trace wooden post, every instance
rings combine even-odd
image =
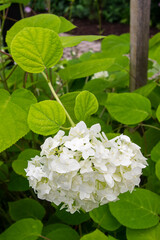
[[[150,12],[150,8],[151,0],[130,0],[130,62],[130,91],[134,91],[136,89],[146,84],[147,82],[147,75],[148,55],[148,50],[149,34]]]

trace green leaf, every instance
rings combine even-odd
[[[60,26],[61,22],[58,16],[51,14],[38,14],[38,15],[22,19],[14,24],[7,32],[6,41],[9,48],[10,48],[11,44],[12,41],[15,36],[22,30],[27,27],[39,27],[49,29],[54,31],[58,33],[59,31]]]
[[[93,232],[85,235],[80,239],[83,240],[107,240],[108,238],[105,234],[100,231],[100,230],[97,229]]]
[[[97,79],[93,79],[89,81],[84,85],[83,90],[87,90],[93,93],[100,92],[104,91],[107,87],[108,85],[107,83],[109,82],[104,79],[100,78],[95,78]]]
[[[76,118],[80,121],[80,120],[84,120],[85,121],[88,117],[97,112],[98,108],[98,102],[95,96],[91,93],[87,91],[82,91],[81,94],[80,92],[76,98],[74,110]]]
[[[64,17],[60,16],[59,18],[61,22],[59,30],[59,33],[67,32],[75,28],[76,28],[76,26],[66,19]]]
[[[13,73],[11,75],[11,73],[13,69],[6,69],[6,74],[7,72],[6,76],[8,73],[8,77],[10,74],[10,76],[7,80],[8,87],[10,88],[14,86],[14,87],[20,85],[21,82],[21,86],[23,85],[23,81],[25,73],[23,69],[21,69],[17,64],[16,67]]]
[[[5,182],[5,184],[7,180],[8,181],[9,172],[7,164],[6,164],[2,161],[0,161],[0,180],[1,182]]]
[[[65,94],[60,97],[60,99],[65,108],[74,122],[78,121],[77,120],[74,113],[75,100],[77,96],[80,93],[77,91],[73,92],[70,92]],[[70,127],[70,122],[69,125]]]
[[[145,153],[150,154],[153,147],[155,147],[155,145],[159,142],[160,136],[160,131],[156,130],[158,129],[149,128],[146,132],[145,130],[145,133],[143,137],[146,147],[147,145],[146,150],[147,152]]]
[[[107,203],[106,205],[100,206],[100,207],[95,209],[90,212],[90,216],[93,220],[95,222],[99,224],[97,225],[99,225],[106,230],[110,231],[114,231],[120,227],[120,223],[114,218],[109,209],[109,207]]]
[[[67,47],[71,47],[75,46],[79,44],[83,41],[87,41],[90,42],[98,40],[104,38],[103,36],[89,35],[84,35],[80,36],[64,36],[60,37],[61,43],[62,41],[62,45],[65,49]]]
[[[13,100],[11,101],[18,105],[28,113],[29,110],[31,105],[37,102],[37,100],[31,91],[24,89],[19,89],[15,91],[14,91],[11,98]]]
[[[108,240],[117,240],[117,239],[109,235],[108,238]]]
[[[144,120],[150,115],[151,115],[151,104],[149,100],[139,94],[135,93],[119,93],[121,94],[116,94],[110,97],[107,101],[105,106],[113,118],[119,122],[125,124],[130,125],[139,123]]]
[[[105,59],[90,60],[75,64],[67,66],[67,67],[59,71],[60,76],[64,81],[68,81],[74,79],[76,79],[89,76],[97,72],[104,71],[108,68],[114,63],[114,59],[105,58]]]
[[[47,235],[46,237],[51,240],[79,240],[80,238],[77,232],[70,227],[69,226],[67,227],[60,227],[55,229],[48,234]]]
[[[151,152],[151,158],[154,162],[158,162],[156,161],[160,160],[160,140],[156,145],[156,147],[155,145]]]
[[[114,62],[112,63],[110,67],[107,68],[107,71],[111,73],[112,75],[112,73],[116,74],[117,71],[120,71],[121,73],[122,70],[128,72],[129,68],[129,62],[130,62],[127,56],[119,56],[115,58],[114,57]],[[90,57],[90,60],[96,60],[105,59],[106,57],[106,56],[111,59],[113,59],[113,56],[108,57],[108,55],[106,55],[106,52],[95,52],[97,53],[93,53]]]
[[[61,228],[61,229],[64,228],[69,228],[69,229],[71,228],[67,225],[60,223],[57,223],[53,224],[45,225],[43,228],[43,232],[41,233],[45,236],[51,232],[51,231]]]
[[[24,151],[20,153],[16,161],[15,159],[12,164],[12,167],[13,169],[16,173],[25,177],[26,175],[26,173],[24,169],[27,168],[28,162],[31,158],[35,157],[35,156],[40,154],[40,151],[39,151],[35,149],[25,149]]]
[[[155,46],[159,45],[160,39],[160,33],[158,33],[154,35],[149,41],[149,46],[150,50],[152,47],[157,47]]]
[[[134,93],[137,93],[143,95],[145,97],[149,96],[149,94],[156,88],[157,84],[154,82],[150,82],[152,83],[146,84],[146,85],[135,90]]]
[[[105,38],[102,42],[102,51],[105,51],[106,55],[106,56],[111,57],[117,57],[117,56],[125,54],[129,52],[130,47],[129,38],[129,34],[123,34],[119,36],[114,35],[110,35],[106,37]]]
[[[153,174],[149,176],[147,180],[146,187],[147,189],[160,195],[160,181],[159,180],[154,173]]]
[[[22,192],[20,191],[25,191],[29,190],[29,183],[27,179],[19,175],[18,175],[14,172],[13,171],[10,175],[10,180],[8,184],[8,190],[11,191],[17,191]]]
[[[5,9],[10,7],[11,3],[5,3],[7,4],[0,5],[0,11],[4,10]]]
[[[28,116],[28,123],[31,130],[36,133],[46,136],[53,134],[54,134],[59,131],[60,127],[61,126],[65,123],[66,117],[65,112],[63,108],[58,102],[49,100],[47,100],[35,104],[31,106]]]
[[[74,212],[76,213],[72,214],[68,212],[64,209],[61,210],[57,209],[55,215],[56,216],[63,222],[67,224],[74,225],[78,225],[90,219],[90,217],[88,213],[78,212]]]
[[[134,239],[139,240],[159,240],[160,234],[160,224],[157,225],[157,226],[144,230],[139,230],[127,229],[126,234],[127,232],[127,239],[130,240],[136,240]]]
[[[155,168],[156,175],[159,180],[160,180],[160,158],[159,161],[157,161]]]
[[[152,107],[156,109],[157,109],[160,103],[160,87],[157,86],[150,94],[148,97],[151,102]]]
[[[124,193],[119,196],[120,200],[116,202],[109,203],[110,210],[114,217],[123,225],[129,228],[136,229],[146,229],[155,226],[159,221],[160,206],[159,201],[160,203],[160,196],[148,190],[142,189],[135,189],[137,190],[131,193],[129,192]]]
[[[0,235],[0,240],[36,240],[41,233],[43,225],[42,225],[41,221],[32,219],[22,219],[13,224]]]
[[[45,68],[49,68],[53,66],[58,62],[61,57],[63,53],[61,42],[57,33],[49,29],[42,28],[38,27],[29,27],[25,28],[16,35],[12,41],[11,46],[11,53],[13,58],[19,66],[23,69],[28,72],[34,73],[38,73],[42,72]]]
[[[156,114],[158,120],[160,123],[160,104],[157,109]]]
[[[1,134],[0,143],[0,151],[2,151],[9,147],[15,143],[21,138],[25,135],[26,135],[29,130],[27,122],[27,117],[29,108],[32,104],[36,102],[36,98],[34,96],[30,91],[23,89],[16,90],[10,97],[9,93],[5,90],[0,89],[0,117],[1,121],[0,136]]]
[[[25,199],[21,199],[13,202],[9,202],[9,213],[12,219],[15,221],[25,218],[39,218],[37,219],[42,220],[45,214],[45,210],[43,206],[37,201],[32,199],[27,198]]]

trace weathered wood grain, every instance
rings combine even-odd
[[[150,8],[151,0],[130,0],[130,57],[131,61],[130,66],[130,91],[133,91],[138,88],[146,84],[147,82],[147,76],[148,54],[148,48],[149,34],[150,12]]]

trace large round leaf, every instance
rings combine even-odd
[[[8,185],[8,189],[9,191],[13,191],[20,192],[29,190],[30,186],[29,188],[29,181],[25,178],[19,175],[18,175],[14,172],[13,171],[10,175],[10,179],[7,185]]]
[[[157,160],[156,166],[156,170],[155,170],[157,178],[160,180],[160,159],[158,162]]]
[[[160,123],[160,104],[157,109],[156,114],[158,120]]]
[[[160,160],[160,140],[154,147],[151,152],[151,158],[154,162],[158,162],[156,161]]]
[[[6,41],[9,48],[10,48],[11,44],[11,43],[13,39],[17,34],[19,32],[23,29],[27,27],[37,27],[46,28],[54,31],[58,33],[61,23],[60,19],[58,16],[51,14],[39,14],[31,17],[25,18],[24,18],[14,24],[7,32]]]
[[[76,213],[72,214],[68,212],[64,209],[61,210],[57,209],[56,212],[55,216],[59,218],[62,222],[72,225],[78,225],[90,219],[90,217],[88,213],[78,212],[74,212]]]
[[[87,91],[82,91],[81,94],[80,92],[76,98],[74,110],[76,118],[80,121],[80,120],[84,120],[84,121],[90,116],[96,112],[97,112],[98,108],[98,102],[95,96],[91,93]]]
[[[34,132],[45,136],[49,135],[54,134],[59,131],[60,126],[61,126],[65,123],[66,117],[65,112],[63,108],[58,102],[49,100],[47,100],[35,104],[31,106],[28,117],[28,122],[30,129]]]
[[[26,173],[24,169],[27,168],[28,163],[28,159],[29,160],[35,156],[40,154],[40,151],[35,149],[26,149],[20,153],[16,161],[15,159],[12,164],[12,167],[13,169],[16,173],[25,177],[26,175]]]
[[[42,28],[38,27],[28,27],[26,28],[25,28],[16,35],[12,41],[11,46],[11,53],[13,58],[18,65],[23,69],[28,72],[34,73],[38,73],[42,72],[45,68],[49,68],[55,65],[61,57],[63,53],[63,50],[61,42],[59,37],[57,33],[49,29]]]
[[[127,229],[127,239],[130,240],[159,240],[160,238],[160,224],[159,224],[156,226],[148,229],[142,230],[143,229],[139,230]]]
[[[48,234],[47,235],[46,237],[51,240],[79,240],[80,238],[78,234],[75,230],[68,226],[69,227],[62,227],[62,228],[60,227],[53,230]]]
[[[116,94],[110,97],[109,98],[106,103],[106,107],[109,112],[114,119],[123,124],[125,124],[130,125],[139,123],[144,120],[150,115],[151,115],[151,104],[149,100],[143,96],[139,94],[133,93],[123,93],[119,94]]]
[[[119,196],[120,200],[116,202],[109,203],[110,210],[114,217],[123,225],[129,228],[136,229],[144,229],[155,226],[159,221],[160,206],[159,201],[160,203],[160,196],[148,190],[142,189],[137,189],[137,190],[131,193],[127,192]]]
[[[105,237],[105,234],[99,230],[97,229],[93,232],[85,235],[80,239],[83,240],[107,240],[108,239],[106,235]]]
[[[41,221],[45,214],[45,210],[43,206],[37,201],[33,199],[25,198],[27,199],[21,199],[13,202],[9,202],[9,213],[13,220],[17,221],[23,218],[39,218]]]
[[[42,229],[43,225],[42,225],[41,221],[32,219],[22,219],[13,224],[0,235],[0,240],[36,240],[41,234]]]
[[[0,90],[0,117],[1,121],[0,134],[0,151],[2,151],[9,147],[15,143],[26,134],[29,130],[27,122],[27,117],[29,108],[31,104],[36,103],[36,99],[33,94],[29,91],[24,89],[19,89],[14,92],[10,97],[10,94],[5,90]]]
[[[113,231],[119,228],[120,226],[120,224],[111,213],[109,209],[109,207],[106,203],[106,205],[100,206],[100,207],[95,209],[90,212],[90,216],[93,220],[94,221],[103,228],[109,231]]]

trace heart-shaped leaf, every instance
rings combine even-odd
[[[45,208],[37,201],[33,199],[27,198],[23,199],[21,199],[13,202],[9,202],[9,213],[13,220],[17,221],[18,220],[25,218],[37,218],[41,220],[42,220],[45,214]]]
[[[58,102],[49,100],[47,100],[35,104],[31,106],[28,117],[28,122],[30,129],[34,132],[45,136],[53,134],[55,134],[65,122],[66,118],[65,112],[63,108]]]
[[[28,159],[29,160],[35,156],[40,154],[40,151],[39,151],[35,149],[26,149],[20,153],[18,157],[18,159],[13,161],[12,166],[13,170],[18,174],[23,176],[26,177],[26,173],[24,169],[27,168],[28,163]]]
[[[74,110],[76,118],[80,121],[80,120],[84,120],[84,121],[90,116],[96,112],[97,112],[98,108],[98,102],[95,96],[91,93],[87,91],[82,91],[81,94],[80,92],[76,98]]]
[[[109,231],[113,231],[119,228],[120,227],[120,223],[114,218],[109,209],[108,203],[104,205],[99,207],[100,208],[93,209],[90,213],[90,217],[103,228]]]
[[[131,193],[127,192],[123,194],[120,195],[120,199],[116,202],[109,203],[110,210],[114,217],[123,225],[129,228],[136,229],[146,229],[154,226],[158,224],[159,220],[160,206],[159,204],[160,200],[160,196],[148,190],[142,189],[135,189],[137,190]]]
[[[113,118],[119,122],[125,124],[130,125],[139,123],[144,120],[150,115],[151,115],[151,104],[149,100],[145,97],[139,94],[135,93],[121,93],[119,94],[115,94],[108,98],[108,99],[105,105],[107,109]]]
[[[42,72],[45,68],[49,68],[53,66],[58,62],[61,57],[63,53],[63,50],[61,42],[59,37],[57,33],[49,29],[42,28],[38,27],[29,27],[25,28],[16,35],[12,41],[11,46],[11,53],[13,58],[18,65],[23,69],[28,72],[34,73],[38,73]]]
[[[41,221],[28,218],[29,219],[24,219],[20,220],[13,224],[0,235],[0,240],[36,240],[41,234],[42,229],[43,225],[42,225]]]
[[[58,16],[51,14],[39,14],[31,17],[25,18],[24,18],[14,24],[7,32],[6,41],[9,48],[10,48],[11,44],[12,41],[15,36],[22,30],[27,27],[37,27],[46,28],[54,31],[58,33],[61,23],[60,19]]]
[[[127,239],[130,240],[136,240],[134,239],[139,240],[159,240],[160,236],[160,224],[159,224],[156,226],[148,229],[142,230],[143,229],[138,230],[132,229],[127,229],[126,234],[127,232]]]

